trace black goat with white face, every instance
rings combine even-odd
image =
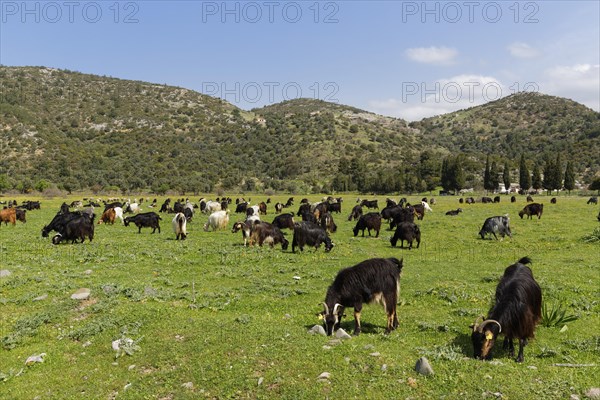
[[[357,335],[361,332],[360,317],[363,304],[376,302],[382,304],[387,314],[387,321],[386,334],[398,327],[398,320],[396,311],[399,292],[399,282],[403,261],[395,258],[372,258],[364,261],[354,266],[339,271],[333,283],[328,288],[324,304],[324,310],[322,314],[327,335],[330,335],[339,328],[345,307],[354,307],[355,327],[353,334]]]

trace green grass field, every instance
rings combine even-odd
[[[232,213],[228,231],[204,232],[201,227],[208,217],[198,214],[188,226],[188,241],[174,241],[170,215],[162,214],[161,234],[120,225],[97,225],[93,243],[53,245],[39,234],[43,225],[48,224],[64,199],[42,199],[42,210],[27,212],[27,223],[0,227],[0,268],[12,273],[0,279],[0,336],[0,399],[33,399],[107,398],[132,399],[262,398],[311,399],[321,398],[418,399],[443,398],[565,399],[599,385],[600,325],[600,242],[583,240],[598,228],[598,206],[588,206],[584,197],[558,197],[558,204],[550,204],[548,196],[535,198],[546,205],[541,219],[521,220],[516,213],[526,204],[522,196],[512,205],[504,195],[500,204],[461,205],[465,212],[454,218],[443,214],[460,206],[456,197],[442,197],[420,223],[422,234],[421,248],[410,250],[390,247],[391,231],[383,230],[379,238],[353,237],[347,217],[357,196],[346,195],[341,215],[334,215],[339,231],[331,235],[336,247],[329,253],[309,249],[295,255],[289,250],[243,247],[241,233],[231,234],[232,223],[241,218]],[[558,305],[578,319],[552,327],[538,326],[535,338],[525,348],[525,363],[518,364],[496,345],[492,363],[472,359],[469,324],[489,309],[495,287],[505,268],[525,255],[533,259],[532,269],[548,306]],[[340,343],[306,333],[316,323],[327,288],[339,270],[371,257],[404,257],[399,306],[400,327],[390,335],[384,335],[386,316],[381,306],[366,306],[362,314],[363,334]],[[486,217],[510,214],[513,239],[481,240],[477,234]],[[110,342],[127,337],[137,342],[130,353],[117,357]],[[413,367],[420,356],[427,356],[436,374],[430,377],[418,376]],[[71,300],[69,296],[81,287],[92,289],[89,301]],[[25,366],[26,357],[46,352],[45,362]],[[350,309],[341,327],[350,332],[354,324]],[[275,215],[272,203],[264,220],[271,222]],[[316,380],[323,371],[331,374],[327,381]],[[564,363],[596,366],[559,367]],[[273,201],[284,201],[288,196],[273,196]],[[252,195],[253,203],[268,196]]]

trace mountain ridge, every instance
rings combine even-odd
[[[476,185],[478,165],[490,153],[498,158],[507,157],[514,163],[517,151],[532,152],[539,163],[543,156],[557,151],[579,155],[578,172],[587,177],[598,172],[600,148],[600,114],[570,100],[544,95],[517,94],[480,106],[411,123],[398,118],[384,116],[350,106],[311,99],[296,99],[245,111],[223,100],[184,88],[42,67],[0,67],[0,133],[0,145],[5,155],[0,162],[0,174],[10,181],[5,187],[31,187],[41,180],[66,188],[116,187],[124,191],[142,188],[205,191],[215,188],[251,190],[257,187],[278,190],[330,190],[332,182],[341,178],[340,165],[352,160],[363,162],[370,180],[377,179],[376,172],[385,170],[388,175],[412,173],[425,151],[438,163],[447,155],[462,152],[470,159],[470,172]],[[522,128],[531,131],[533,150],[518,144],[523,138]],[[509,129],[512,122],[518,129]]]

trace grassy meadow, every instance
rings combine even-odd
[[[520,220],[517,212],[526,204],[524,196],[512,205],[506,195],[499,204],[459,205],[457,197],[436,197],[437,203],[421,222],[422,240],[420,249],[391,248],[389,239],[393,232],[383,229],[379,237],[352,237],[353,222],[346,221],[357,196],[345,195],[341,214],[333,215],[339,231],[331,235],[335,246],[330,253],[308,249],[301,253],[291,254],[291,231],[289,250],[243,247],[241,233],[231,234],[232,223],[243,218],[232,213],[228,231],[204,232],[202,226],[208,217],[198,213],[188,225],[189,239],[177,242],[171,228],[172,214],[162,214],[161,233],[151,234],[147,227],[138,235],[136,226],[97,225],[93,243],[53,245],[39,233],[56,212],[64,199],[42,199],[42,210],[27,211],[27,223],[0,227],[0,269],[11,271],[9,276],[0,278],[0,399],[115,399],[281,398],[288,399],[348,398],[390,399],[403,398],[421,399],[442,398],[565,399],[599,386],[600,328],[600,242],[584,240],[598,228],[598,206],[586,205],[587,197],[560,197],[555,205],[544,195],[534,199],[545,204],[542,219]],[[506,267],[526,255],[534,261],[531,267],[549,308],[559,306],[577,320],[551,327],[539,326],[535,338],[525,348],[525,362],[519,365],[496,344],[491,363],[472,359],[469,324],[489,309],[497,282]],[[386,316],[381,306],[366,306],[362,312],[363,334],[341,342],[306,332],[321,321],[316,317],[328,287],[338,270],[371,257],[404,257],[399,306],[400,327],[390,335],[384,335]],[[483,240],[477,235],[486,217],[507,213],[511,216],[512,240]],[[427,356],[436,374],[427,378],[413,371],[417,358]],[[125,337],[135,341],[118,354],[110,344]],[[89,300],[71,300],[70,295],[80,288],[91,289]],[[341,327],[350,333],[355,323],[349,309]],[[273,196],[265,222],[275,217],[273,204],[289,196]],[[30,355],[45,353],[44,362],[24,365]],[[465,212],[453,218],[444,212],[461,206]],[[252,195],[252,204],[266,200],[266,195]],[[562,367],[554,364],[592,364],[596,366]],[[317,380],[322,371],[331,373],[329,379]],[[300,196],[295,196],[296,205],[286,211],[297,212]],[[378,196],[381,207],[386,196]],[[321,196],[308,196],[313,202]]]

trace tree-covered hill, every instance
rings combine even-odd
[[[520,94],[478,107],[410,124],[400,119],[378,115],[348,106],[307,99],[292,100],[249,111],[242,110],[222,100],[183,88],[93,75],[41,67],[0,67],[0,190],[15,189],[23,191],[54,185],[62,189],[117,189],[123,191],[149,189],[159,192],[173,190],[189,192],[208,191],[220,187],[226,190],[330,190],[415,191],[439,184],[442,160],[450,154],[464,153],[462,164],[466,170],[467,184],[477,184],[487,153],[498,159],[508,158],[515,168],[520,152],[528,152],[530,163],[541,161],[543,154],[561,151],[567,160],[576,156],[575,174],[591,176],[600,169],[600,123],[599,114],[569,100],[542,95]]]
[[[580,104],[568,99],[535,93],[523,93],[516,94],[476,107],[422,120],[411,124],[413,128],[418,129],[425,138],[454,152],[460,152],[478,157],[482,154],[500,155],[516,162],[522,153],[527,154],[530,159],[539,161],[548,156],[553,156],[558,152],[562,153],[563,158],[574,160],[576,170],[589,177],[600,170],[600,114]]]

